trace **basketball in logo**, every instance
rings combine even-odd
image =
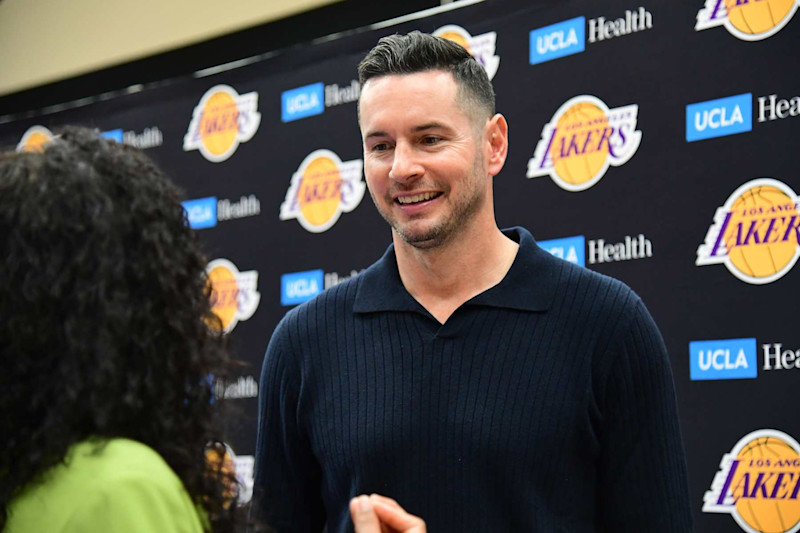
[[[469,45],[468,38],[463,30],[459,31],[462,28],[451,26],[446,26],[436,31],[434,35],[458,44],[464,48],[469,52],[472,53]]]
[[[781,211],[781,216],[798,217],[797,208],[792,197],[774,185],[757,185],[741,193],[731,206],[732,216],[726,233],[723,238],[727,242],[733,243],[740,239],[739,228],[750,228],[765,218],[763,213],[770,213],[777,206],[785,206],[785,210]],[[779,238],[774,243],[771,239],[756,246],[755,242],[750,246],[733,246],[729,253],[730,259],[734,266],[745,275],[757,278],[763,278],[775,275],[790,263],[796,254],[798,246],[796,233],[790,231],[785,240]],[[775,237],[781,237],[776,232]]]
[[[233,503],[237,493],[237,488],[236,484],[230,477],[238,477],[234,462],[235,454],[228,444],[214,445],[206,449],[205,456],[208,467],[214,472],[219,472],[223,475],[224,483],[224,488],[222,493],[223,505],[226,509]]]
[[[769,178],[760,178],[741,185],[716,212],[714,224],[709,228],[705,243],[698,248],[697,266],[724,263],[730,272],[743,281],[754,284],[770,283],[785,275],[794,265],[800,255],[797,236],[800,231],[800,218],[797,195],[785,183]]]
[[[257,291],[258,272],[254,271],[240,272],[233,263],[225,259],[216,259],[209,263],[206,270],[208,283],[211,290],[210,302],[212,312],[218,317],[224,333],[231,332],[238,322],[249,319],[255,312],[260,301],[260,295]],[[210,324],[212,327],[216,326],[215,322]]]
[[[582,95],[570,99],[558,109],[549,123],[544,126],[541,139],[537,145],[533,158],[529,160],[527,177],[531,178],[549,175],[557,185],[571,192],[583,191],[595,185],[605,174],[609,166],[620,166],[629,160],[637,150],[641,139],[641,132],[637,130],[638,105],[631,105],[609,109],[604,102],[594,96]]]
[[[240,143],[249,141],[257,131],[261,117],[257,110],[258,96],[256,92],[239,95],[232,87],[225,85],[217,85],[208,90],[194,109],[192,121],[184,138],[184,151],[197,149],[208,161],[219,162],[227,160],[236,150]]]
[[[17,152],[42,152],[45,144],[54,138],[53,134],[48,129],[41,126],[31,126],[24,134],[17,147]]]
[[[790,436],[780,431],[768,429],[751,432],[740,440],[729,453],[724,454],[710,491],[705,493],[703,511],[710,513],[729,513],[744,531],[751,533],[790,533],[800,530],[800,501],[797,496],[800,491],[800,479],[797,474],[800,463],[800,445]]]
[[[797,0],[725,0],[725,5],[727,12],[727,17],[731,25],[744,34],[753,35],[763,34],[779,26],[786,19],[793,14]]]
[[[456,25],[446,25],[435,30],[432,34],[460,45],[468,51],[484,68],[490,81],[494,77],[499,67],[500,58],[496,54],[496,44],[497,36],[496,32],[488,32],[483,34],[472,36],[467,30],[460,26]]]
[[[699,31],[723,25],[733,36],[746,41],[757,41],[765,39],[775,34],[788,24],[797,10],[800,0],[706,0],[704,7],[699,10],[696,19],[695,30]]]
[[[336,223],[342,213],[352,211],[362,200],[366,187],[362,179],[362,160],[343,162],[333,151],[322,149],[313,152],[305,158],[293,177],[285,199],[281,206],[280,220],[296,219],[307,230],[314,233],[326,231]]]
[[[303,217],[313,226],[322,226],[334,216],[340,205],[342,196],[342,178],[338,165],[329,157],[321,156],[315,158],[306,166],[298,192],[298,199]]]
[[[570,142],[569,138],[574,136],[587,139],[593,129],[600,125],[608,124],[608,118],[603,110],[593,103],[587,102],[580,102],[567,109],[557,122],[556,129],[557,133],[550,149],[550,153],[556,173],[565,181],[579,188],[596,177],[606,162],[609,152],[607,143],[592,143],[581,153],[577,150],[573,151],[561,149]]]

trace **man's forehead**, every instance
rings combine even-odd
[[[475,108],[467,92],[460,85],[450,71],[439,69],[432,69],[408,74],[388,74],[371,78],[363,84],[358,105],[358,119],[362,129],[365,125],[364,120],[368,121],[398,108],[407,109],[411,114],[413,105],[420,106],[432,115],[443,110],[447,112],[444,122],[449,123],[455,118],[452,112],[454,107],[458,114],[478,126],[482,126],[487,117]]]
[[[359,118],[365,110],[370,113],[391,107],[411,105],[415,103],[420,106],[434,101],[438,102],[439,106],[451,103],[456,104],[458,88],[450,72],[437,70],[406,74],[389,74],[369,79],[362,88],[359,100]]]
[[[407,90],[414,91],[425,90],[438,93],[448,93],[457,88],[454,77],[450,72],[443,70],[427,70],[425,71],[404,74],[388,74],[371,78],[366,81],[362,89],[362,94],[376,91],[395,90],[402,91]]]

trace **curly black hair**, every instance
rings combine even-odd
[[[221,438],[210,375],[223,376],[229,365],[223,339],[214,329],[204,259],[195,235],[189,227],[177,190],[151,160],[135,149],[98,136],[88,129],[68,128],[41,153],[10,154],[0,157],[0,350],[3,366],[0,376],[0,431],[6,443],[0,458],[0,530],[5,525],[9,502],[45,471],[63,461],[69,446],[84,440],[123,437],[142,442],[159,453],[179,477],[193,500],[204,508],[215,532],[233,530],[230,475],[210,467],[205,451]]]

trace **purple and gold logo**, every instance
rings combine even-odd
[[[258,272],[254,270],[250,271],[241,271],[230,261],[226,259],[214,259],[206,266],[207,280],[210,290],[211,311],[218,317],[220,323],[208,322],[212,328],[221,327],[223,333],[228,333],[233,330],[238,322],[247,320],[252,317],[258,307],[260,300],[260,294],[257,290],[258,280]]]
[[[45,144],[53,139],[54,137],[53,133],[45,127],[36,125],[29,128],[26,131],[18,144],[16,150],[19,152],[42,152]]]
[[[778,180],[767,178],[759,178],[745,183],[733,192],[722,207],[717,208],[713,223],[708,230],[704,244],[700,245],[697,252],[696,266],[724,264],[732,274],[741,280],[753,284],[766,284],[783,277],[796,263],[800,254],[800,213],[800,200],[791,188]]]
[[[314,233],[321,233],[331,228],[338,220],[342,213],[349,213],[359,205],[366,190],[366,185],[362,179],[362,160],[342,161],[336,153],[326,149],[319,149],[311,153],[303,160],[298,169],[293,175],[284,201],[281,205],[279,218],[284,221],[296,219],[305,230]]]
[[[533,156],[528,163],[527,177],[531,178],[549,175],[559,187],[572,192],[582,191],[593,186],[603,177],[610,166],[621,166],[633,156],[640,144],[642,133],[637,128],[638,106],[633,104],[611,109],[601,100],[591,95],[582,95],[571,98],[558,109],[550,122],[545,125]]]
[[[748,434],[739,441],[730,452],[723,455],[718,473],[714,477],[711,488],[704,496],[703,513],[729,513],[741,528],[748,533],[794,533],[800,529],[800,443],[785,433],[772,429],[762,429]]]
[[[452,41],[466,49],[485,69],[490,80],[494,77],[499,67],[500,58],[496,55],[496,42],[497,36],[496,32],[489,32],[482,34],[473,36],[462,27],[457,25],[445,25],[434,31],[432,35]]]
[[[699,31],[723,25],[733,36],[746,41],[756,41],[765,39],[779,32],[792,18],[800,4],[800,0],[706,0],[705,5],[698,13],[695,30]]]
[[[240,143],[249,141],[255,134],[260,124],[261,116],[258,112],[258,93],[252,92],[240,95],[229,85],[217,85],[208,90],[194,109],[192,119],[184,139],[183,151],[198,150],[208,161],[219,162],[227,160],[236,150]]]

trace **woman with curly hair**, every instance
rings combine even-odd
[[[220,336],[214,332],[204,269],[206,262],[185,216],[176,189],[150,160],[134,149],[99,137],[87,129],[68,129],[42,152],[0,156],[0,396],[0,432],[6,444],[0,458],[0,529],[6,532],[157,532],[233,531],[232,474],[222,471],[223,459],[207,461],[207,450],[222,450],[209,375],[223,375],[227,361]]]

